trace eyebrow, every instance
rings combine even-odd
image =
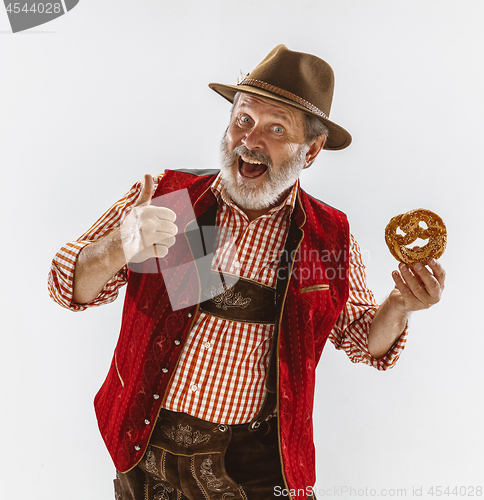
[[[269,115],[273,118],[277,120],[281,120],[286,122],[290,122],[292,121],[291,116],[276,111],[274,112],[266,113]],[[249,106],[245,104],[240,104],[239,107],[240,110],[250,110]]]

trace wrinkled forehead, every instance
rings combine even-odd
[[[239,97],[234,107],[234,113],[241,111],[252,112],[273,117],[299,125],[303,124],[304,120],[304,112],[289,105],[265,97],[257,96],[242,92]]]

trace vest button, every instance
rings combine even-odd
[[[174,342],[174,344],[178,346],[179,345],[181,344],[180,340],[176,339]]]
[[[188,313],[187,317],[188,315],[188,318],[191,318],[192,317],[192,313]]]
[[[140,451],[141,447],[139,445],[135,445],[135,447],[134,447],[136,451]]]
[[[169,368],[164,367],[162,368],[162,372],[166,374],[166,372],[167,374],[169,370],[167,369]]]
[[[151,423],[149,419],[145,419],[144,423],[147,425],[151,425],[149,424]]]
[[[160,395],[158,394],[154,394],[153,397],[156,401],[157,400],[160,398]]]

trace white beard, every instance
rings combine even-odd
[[[231,153],[228,148],[226,137],[224,136],[221,142],[221,178],[223,187],[234,203],[243,209],[252,210],[259,210],[275,206],[283,193],[291,188],[297,180],[305,164],[305,159],[308,148],[308,144],[303,144],[287,162],[281,165],[278,169],[274,170],[272,160],[265,154],[248,150],[245,146],[237,146]],[[241,179],[238,173],[238,158],[241,154],[267,164],[266,178],[261,185],[254,185]]]

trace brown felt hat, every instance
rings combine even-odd
[[[272,50],[268,55],[255,69],[236,85],[228,85],[212,83],[208,86],[232,103],[236,92],[242,92],[272,99],[290,105],[318,118],[329,128],[329,136],[323,149],[334,150],[343,149],[350,145],[352,139],[350,134],[340,126],[329,120],[334,88],[334,74],[329,64],[313,55],[299,52],[290,51],[286,46],[281,44]]]

